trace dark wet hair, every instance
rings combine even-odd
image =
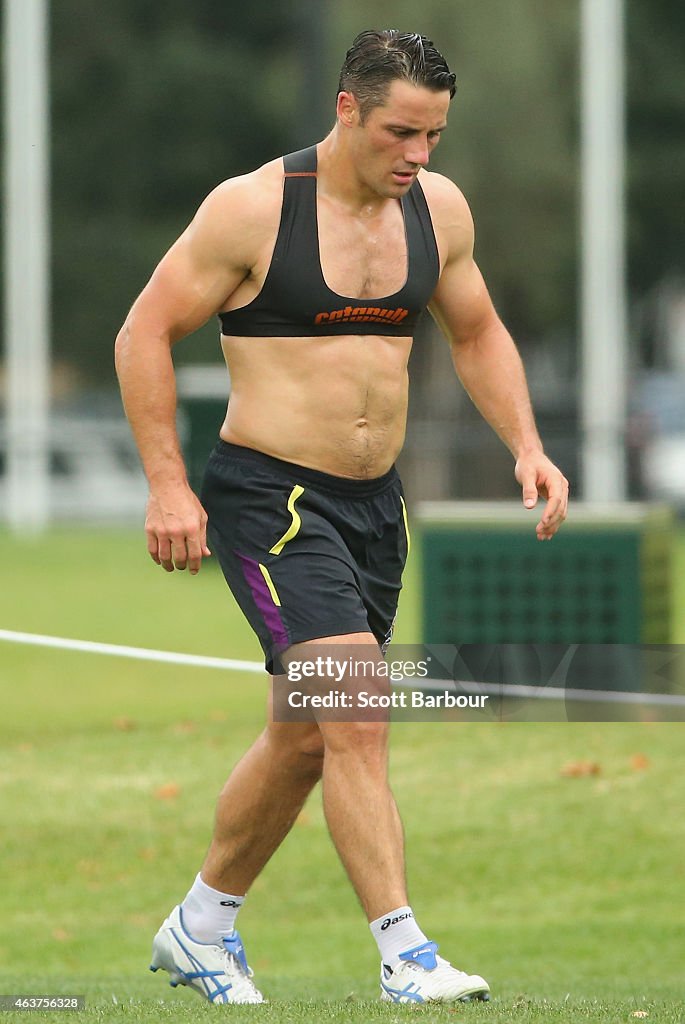
[[[399,79],[436,91],[449,91],[451,99],[456,91],[456,75],[451,72],[444,57],[435,47],[432,41],[416,33],[403,33],[393,29],[383,30],[367,30],[358,35],[346,55],[341,71],[338,92],[343,91],[353,93],[359,104],[362,123],[372,108],[385,103],[391,83]]]

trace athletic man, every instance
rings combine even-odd
[[[221,184],[203,203],[190,226],[165,256],[135,304],[117,340],[117,366],[125,404],[150,484],[146,529],[149,554],[163,569],[198,571],[211,546],[243,611],[260,638],[270,673],[289,660],[313,659],[326,643],[368,652],[368,662],[379,661],[391,634],[408,544],[403,496],[393,463],[403,443],[407,403],[407,363],[418,313],[427,305],[449,341],[456,371],[477,406],[512,452],[525,507],[547,500],[536,529],[539,540],[550,540],[566,516],[567,482],[542,451],[516,346],[495,313],[473,255],[473,227],[467,204],[454,183],[424,170],[444,128],[456,83],[443,58],[424,36],[387,31],[361,33],[342,66],[334,128],[318,145]],[[173,910],[154,939],[152,968],[168,970],[172,984],[188,984],[214,1002],[261,1002],[234,923],[247,890],[290,829],[311,788],[322,777],[324,810],[332,838],[366,914],[381,957],[381,997],[398,1003],[488,998],[488,984],[443,960],[413,917],[406,890],[401,822],[387,780],[387,721],[285,723],[270,716],[266,729],[234,770],[219,798],[214,836],[201,871],[182,904]],[[170,347],[217,312],[222,322],[222,343],[233,386],[229,408],[207,470],[201,502],[189,488],[175,428],[175,392]]]

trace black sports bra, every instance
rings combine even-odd
[[[316,199],[317,150],[315,146],[284,157],[284,190],[280,226],[270,266],[260,293],[246,306],[218,314],[224,335],[252,337],[300,337],[357,334],[371,334],[403,337],[412,336],[419,316],[430,300],[439,279],[439,257],[429,211],[422,189],[417,179],[401,201],[408,249],[408,273],[404,286],[392,295],[372,300],[340,296],[327,287],[320,264]]]

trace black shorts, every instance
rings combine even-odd
[[[394,467],[383,476],[372,480],[349,480],[286,462],[246,448],[220,441],[210,456],[200,497],[209,517],[207,542],[219,561],[231,591],[263,646],[267,671],[274,671],[274,659],[292,644],[321,637],[371,631],[383,649],[390,643],[409,543],[401,481]]]

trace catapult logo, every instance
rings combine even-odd
[[[402,307],[392,309],[376,307],[353,307],[349,305],[343,308],[331,311],[323,311],[316,314],[314,321],[315,326],[325,323],[369,322],[376,323],[386,322],[399,323],[409,315],[409,310]]]
[[[406,912],[396,916],[385,918],[381,925],[381,931],[386,931],[391,926],[399,923],[402,921],[413,918],[413,912]]]

